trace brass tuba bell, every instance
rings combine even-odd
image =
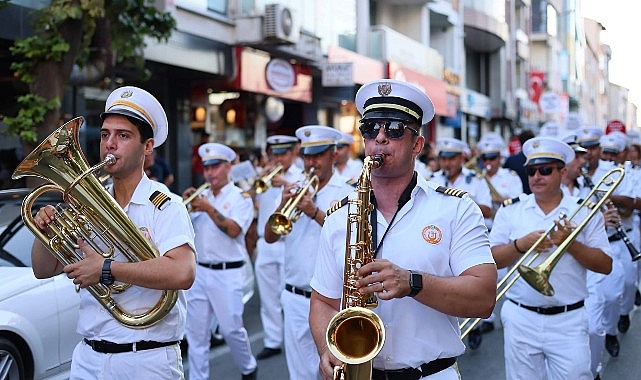
[[[105,258],[113,257],[117,249],[131,262],[148,260],[159,257],[159,252],[141,233],[137,227],[103,186],[95,173],[106,165],[115,162],[115,157],[111,155],[94,167],[89,166],[79,146],[79,129],[84,123],[84,118],[78,117],[61,126],[50,135],[21,162],[12,175],[13,180],[28,176],[36,176],[50,182],[35,189],[25,197],[22,205],[21,214],[26,225],[31,231],[62,264],[67,265],[80,261],[83,257],[77,242],[80,237]],[[131,284],[116,284],[109,286],[98,284],[86,288],[112,316],[122,324],[131,328],[146,328],[158,322],[171,311],[179,295],[176,290],[164,290],[156,304],[149,310],[136,314],[126,311],[112,298],[111,294],[125,291]],[[32,206],[39,195],[51,191],[60,191],[67,208],[58,208],[55,219],[49,226],[51,237],[41,231],[32,218]]]

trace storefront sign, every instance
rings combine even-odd
[[[265,70],[265,77],[268,84],[273,90],[280,92],[286,92],[292,89],[295,83],[296,78],[296,74],[291,64],[286,60],[278,58],[274,58],[269,61]]]
[[[350,62],[336,63],[332,63],[328,62],[323,66],[322,77],[322,85],[325,87],[333,87],[352,86],[354,85],[353,76],[353,64]]]

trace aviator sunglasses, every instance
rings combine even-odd
[[[543,176],[549,176],[555,169],[559,169],[562,167],[554,166],[543,166],[541,167],[528,167],[526,168],[527,174],[531,177],[535,175],[537,171]]]
[[[412,131],[416,135],[420,134],[413,128],[407,126],[405,122],[399,121],[380,121],[366,120],[358,127],[364,139],[374,139],[379,133],[380,128],[383,127],[386,136],[390,139],[398,139],[402,137],[406,128]]]

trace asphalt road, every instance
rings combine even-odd
[[[505,379],[503,355],[503,338],[500,323],[496,322],[496,330],[484,335],[483,343],[478,349],[473,351],[469,350],[459,358],[458,364],[462,378],[469,380],[488,380]],[[641,314],[638,307],[632,313],[630,330],[625,334],[619,334],[621,347],[619,358],[610,358],[606,352],[605,365],[601,378],[605,380],[636,380],[641,379]],[[228,348],[225,344],[212,348],[210,355],[210,379],[221,380],[233,380],[242,378],[231,357]],[[258,353],[263,347],[262,336],[262,328],[259,315],[259,301],[257,291],[253,297],[246,305],[244,316],[245,324],[249,334],[254,354]],[[289,378],[284,353],[258,363],[258,379],[267,380],[283,380]],[[188,374],[187,358],[185,354],[185,367]],[[500,304],[495,310],[500,310]]]

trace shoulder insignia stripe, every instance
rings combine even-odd
[[[508,206],[512,204],[517,203],[521,200],[520,199],[519,197],[514,197],[516,198],[510,198],[503,201],[502,205],[504,206]]]
[[[353,178],[346,181],[347,184],[352,186],[355,187],[357,186],[358,182],[359,179],[357,178]]]
[[[442,186],[438,186],[436,189],[437,192],[442,193],[446,195],[455,196],[461,198],[467,193],[466,191],[459,189],[446,187]]]
[[[159,191],[154,191],[150,197],[149,196],[149,200],[160,210],[163,210],[167,203],[170,199],[170,197],[163,193]]]
[[[332,215],[331,214],[347,204],[349,199],[347,196],[340,201],[336,203],[329,208],[326,213],[326,216]]]

